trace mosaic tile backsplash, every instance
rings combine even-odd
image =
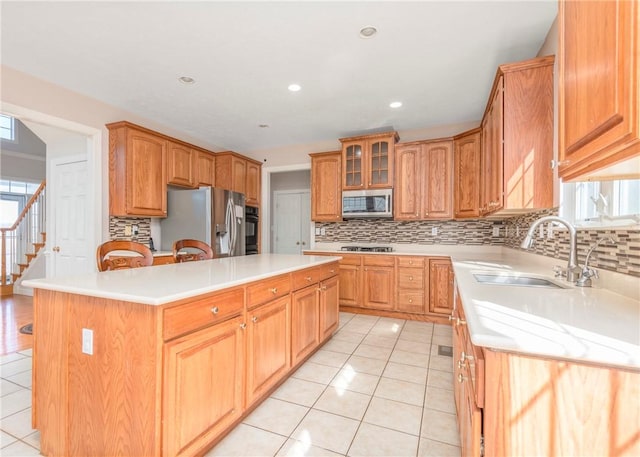
[[[640,277],[640,228],[609,229],[577,228],[578,264],[583,265],[588,251],[601,237],[612,237],[616,244],[601,244],[592,252],[589,264],[594,267]],[[554,229],[550,235],[546,226],[544,232],[544,238],[538,238],[539,234],[536,234],[533,247],[528,251],[546,256],[564,260],[568,260],[569,248],[569,241],[568,230]],[[557,208],[555,209],[545,210],[507,219],[504,221],[506,232],[505,246],[516,249],[521,250],[520,245],[532,223],[542,216],[558,214]],[[558,262],[564,266],[564,262]]]
[[[361,243],[386,243],[432,245],[452,245],[456,244],[471,245],[500,245],[521,250],[520,245],[530,225],[540,217],[548,215],[557,215],[557,208],[524,214],[502,220],[487,220],[483,219],[460,221],[394,221],[387,219],[353,219],[341,222],[316,223],[315,228],[325,228],[325,235],[315,235],[316,242]],[[590,246],[602,237],[610,236],[616,241],[615,245],[603,244],[593,251],[590,261],[590,266],[640,277],[640,229],[578,229],[578,261],[582,265]],[[545,228],[544,239],[537,238],[530,252],[564,260],[568,260],[569,244],[567,230],[552,230],[552,237],[547,239],[547,232]],[[432,234],[435,227],[437,234]]]
[[[151,218],[129,217],[122,217],[110,216],[109,221],[109,238],[112,240],[136,241],[148,245],[151,237]],[[134,225],[138,225],[138,235],[125,235],[125,227],[128,225],[132,226]]]

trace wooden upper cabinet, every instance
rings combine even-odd
[[[197,157],[196,167],[197,171],[197,186],[215,186],[215,158],[214,154],[203,150],[197,150]]]
[[[549,208],[553,206],[553,173],[550,165],[553,155],[553,56],[548,56],[499,66],[482,123],[482,172],[484,183],[481,187],[481,214],[502,210],[513,210]]]
[[[245,204],[249,206],[260,206],[261,176],[261,164],[231,151],[216,154],[215,167],[216,172],[215,177],[216,186],[226,189],[241,193],[245,195]]]
[[[394,220],[416,220],[446,218],[452,218],[452,181],[453,153],[451,141],[431,141],[410,143],[398,145],[396,149],[396,170],[394,194]]]
[[[442,142],[425,143],[423,151],[421,165],[422,187],[422,213],[424,219],[452,218],[453,214],[452,201],[453,192],[452,183],[453,161],[453,148],[452,141],[440,141]]]
[[[167,205],[166,201],[167,191],[166,165],[167,149],[167,139],[144,128],[125,122],[106,124],[109,131],[109,214],[113,216],[166,216]]]
[[[247,161],[246,168],[246,180],[245,185],[246,205],[259,207],[260,202],[261,180],[261,164],[250,161]]]
[[[372,188],[393,188],[393,168],[395,144],[398,140],[397,132],[385,132],[387,133],[356,137],[344,138],[340,139],[342,146],[342,162],[343,166],[342,177],[342,189],[347,190],[354,190]]]
[[[168,143],[167,166],[167,172],[168,184],[179,186],[192,188],[197,187],[197,176],[196,178],[197,169],[198,151],[186,145],[170,141]]]
[[[310,154],[311,158],[311,217],[313,221],[329,221],[334,222],[342,219],[341,179],[342,179],[341,170],[342,154],[339,150],[335,152],[321,153],[314,153]]]
[[[559,175],[564,179],[573,180],[626,159],[640,155],[640,84],[639,55],[640,51],[638,25],[640,7],[637,1],[612,0],[608,1],[559,1]]]
[[[454,138],[454,218],[471,218],[480,216],[479,206],[480,200],[480,168],[481,158],[480,129],[476,129],[464,133]]]
[[[412,143],[397,145],[395,152],[395,168],[394,205],[394,220],[418,220],[421,216],[421,202],[422,180],[420,174],[420,168],[422,149],[422,144],[418,143]]]

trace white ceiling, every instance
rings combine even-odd
[[[557,12],[557,1],[513,1],[333,2],[1,2],[1,62],[6,65],[175,128],[207,144],[240,152],[325,141],[390,126],[401,131],[480,120],[498,64],[535,57]],[[380,31],[373,39],[361,39],[357,34],[364,25],[374,25]],[[177,77],[185,75],[197,79],[191,87],[178,82]],[[303,88],[295,94],[286,89],[294,81]],[[395,111],[387,105],[398,99],[405,104]]]

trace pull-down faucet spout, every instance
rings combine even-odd
[[[521,248],[526,249],[530,249],[533,245],[534,241],[533,236],[535,231],[539,225],[548,222],[557,222],[567,227],[569,234],[569,257],[566,269],[566,280],[570,282],[576,282],[580,276],[581,270],[578,265],[577,254],[577,233],[575,227],[566,219],[556,216],[545,216],[535,221],[530,227],[521,245]]]

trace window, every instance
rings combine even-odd
[[[0,114],[0,138],[5,140],[14,141],[15,139],[14,122],[14,118],[4,115]]]
[[[561,187],[561,196],[560,215],[580,226],[611,226],[634,225],[640,224],[640,179],[630,180],[603,181],[563,183]]]

